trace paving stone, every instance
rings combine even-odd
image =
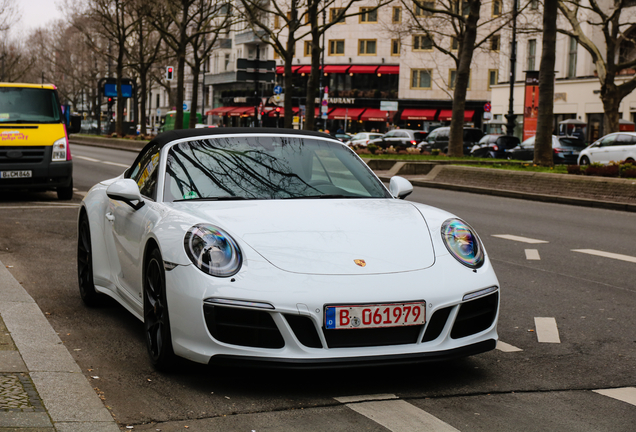
[[[17,427],[24,428],[40,428],[53,427],[49,417],[46,412],[4,412],[0,411],[0,428],[13,428]]]
[[[0,350],[0,373],[13,372],[28,372],[28,371],[18,351],[4,351]]]

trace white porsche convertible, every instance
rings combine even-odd
[[[403,200],[413,189],[405,178],[393,177],[388,189],[352,150],[326,134],[291,130],[219,128],[167,132],[149,143],[121,176],[95,185],[82,202],[78,222],[78,275],[81,298],[89,307],[99,305],[103,295],[111,296],[144,323],[148,353],[156,369],[172,368],[177,356],[203,363],[259,364],[292,367],[316,367],[430,361],[473,355],[496,348],[500,286],[479,237],[465,221],[437,208]]]

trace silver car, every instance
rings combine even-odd
[[[587,165],[591,163],[597,163],[608,164],[612,161],[618,162],[623,161],[634,163],[636,160],[636,133],[632,132],[621,132],[617,133],[612,133],[601,138],[589,146],[580,153],[578,160],[579,165]]]
[[[362,132],[353,136],[348,143],[351,146],[359,146],[366,147],[369,142],[374,139],[381,137],[382,135],[381,133],[367,132]]]

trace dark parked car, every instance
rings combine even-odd
[[[426,138],[426,132],[406,129],[395,129],[388,132],[382,136],[371,141],[367,144],[374,144],[385,149],[392,146],[396,149],[405,149],[411,147],[416,146]]]
[[[585,148],[585,144],[578,138],[570,136],[560,136],[558,137],[553,135],[552,140],[553,156],[554,164],[576,164],[580,152]],[[535,137],[531,137],[523,142],[518,146],[508,151],[508,159],[512,159],[532,161],[534,158],[534,151]]]
[[[513,136],[493,134],[484,135],[480,140],[471,150],[470,155],[475,157],[496,158],[506,158],[508,154],[508,150],[512,149],[519,145],[520,141],[517,137]]]
[[[427,137],[425,142],[420,146],[421,150],[429,152],[434,149],[438,149],[444,153],[448,153],[450,127],[440,127],[430,132]],[[463,134],[463,152],[465,155],[469,154],[474,145],[477,144],[484,134],[480,129],[475,128],[465,127]]]

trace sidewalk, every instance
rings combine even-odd
[[[116,432],[120,430],[110,413],[99,398],[33,299],[15,279],[0,261],[0,432],[11,431],[38,432]]]

